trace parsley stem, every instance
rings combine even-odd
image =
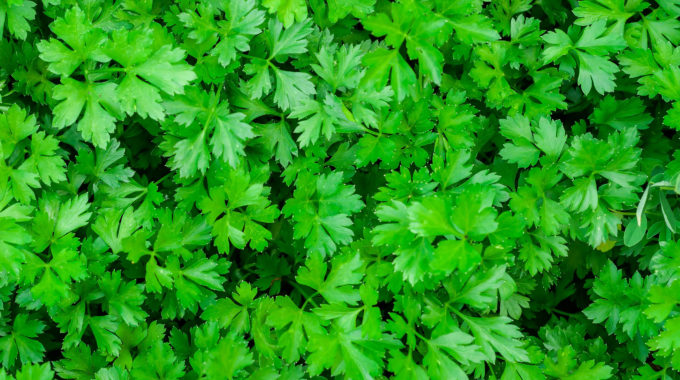
[[[121,72],[125,72],[126,70],[125,68],[119,67],[109,67],[105,68],[98,69],[92,70],[90,70],[89,73],[94,74],[102,73]]]
[[[615,214],[621,215],[624,216],[635,216],[636,214],[636,212],[625,211],[621,211],[612,209],[609,209],[609,211]],[[654,212],[645,210],[645,212],[644,213],[648,215],[660,216],[662,214]]]
[[[211,124],[218,107],[220,100],[223,85],[219,85],[221,86],[218,86],[214,104],[211,104],[209,113],[204,124],[202,129],[201,134],[205,134],[207,129],[210,125]],[[212,100],[211,103],[213,103]]]
[[[317,295],[318,293],[317,291],[310,296],[305,295],[306,299],[301,308],[303,310],[304,310],[307,304],[310,303],[317,308],[320,306],[313,300],[313,297]],[[304,296],[304,293],[303,294]]]
[[[312,298],[320,293],[316,291],[310,295],[299,286],[296,282],[292,281],[288,283],[305,297],[305,301],[301,307],[303,311],[309,302],[310,303],[314,306],[318,308],[319,306]]]
[[[411,328],[414,335],[424,341],[429,345],[430,338],[427,338],[417,331],[415,327],[409,324],[409,325]]]
[[[362,126],[364,132],[370,134],[374,136],[379,136],[380,134],[366,127]]]
[[[627,216],[633,216],[637,214],[634,212],[630,212],[614,210],[615,209],[609,209],[610,212],[620,215]]]
[[[159,179],[155,181],[152,182],[158,185],[168,178],[175,174],[174,172],[170,172],[168,173]]]
[[[495,371],[494,371],[492,366],[488,363],[487,362],[487,367],[488,367],[490,372],[491,372],[492,377],[490,377],[495,379],[498,378],[495,373]]]
[[[243,57],[251,59],[263,59],[264,61],[264,58],[257,57],[247,54],[243,53],[239,54]]]
[[[551,312],[568,317],[573,318],[577,317],[577,314],[565,312],[558,309],[551,309]]]

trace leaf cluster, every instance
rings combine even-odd
[[[535,380],[562,379],[680,379],[680,247],[677,209],[680,204],[680,3],[675,0],[459,0],[0,0],[0,380],[253,379],[468,379]]]

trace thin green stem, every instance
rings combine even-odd
[[[152,182],[158,185],[168,178],[175,174],[174,172],[169,172],[171,173],[168,173],[159,179],[155,181]]]
[[[300,309],[305,310],[306,307],[308,303],[311,303],[313,306],[318,308],[319,306],[312,298],[320,293],[316,291],[310,295],[300,287],[297,283],[293,282],[289,282],[291,286],[297,290],[305,297],[305,301]]]
[[[363,126],[362,127],[364,132],[372,135],[377,137],[381,135],[377,132],[373,131],[370,129]]]
[[[558,309],[551,309],[551,312],[564,316],[572,318],[577,316],[577,314],[565,312]]]
[[[117,72],[127,72],[126,68],[118,67],[109,67],[105,68],[98,69],[92,70],[87,73],[94,74],[104,73]]]

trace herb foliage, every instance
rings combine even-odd
[[[397,0],[0,0],[0,379],[39,380],[383,378],[406,379],[678,379],[680,367],[680,250],[677,196],[680,192],[680,3],[675,0]]]

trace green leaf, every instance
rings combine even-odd
[[[495,361],[497,351],[503,358],[511,362],[516,362],[527,361],[528,357],[526,351],[522,346],[518,338],[522,336],[518,328],[511,324],[511,320],[506,317],[471,317],[458,314],[467,325],[475,339],[475,343],[481,347],[484,354],[488,360]]]
[[[655,285],[650,288],[649,297],[650,305],[644,310],[644,314],[656,323],[660,323],[666,320],[677,304],[679,303],[678,294],[675,290],[680,288],[680,282],[673,282],[669,288],[662,286]]]
[[[612,378],[612,372],[613,368],[601,362],[596,362],[593,360],[588,360],[579,364],[574,359],[575,353],[571,347],[565,350],[561,350],[560,354],[556,363],[546,358],[545,362],[547,367],[545,373],[551,376],[563,379],[575,380],[586,377],[601,380]]]
[[[43,132],[36,132],[31,138],[31,155],[26,162],[35,167],[35,170],[43,183],[49,186],[53,182],[59,182],[66,179],[65,172],[65,163],[62,157],[57,154],[59,148],[57,139],[47,135]]]
[[[179,169],[181,177],[192,177],[198,172],[204,173],[210,164],[210,154],[233,167],[237,166],[241,161],[241,157],[245,155],[245,145],[247,141],[255,136],[251,126],[244,122],[245,115],[241,113],[234,113],[230,112],[228,103],[220,100],[220,93],[207,93],[194,88],[186,94],[164,104],[168,113],[174,116],[174,121],[184,127],[171,127],[170,132],[179,138],[167,139],[172,146],[165,155],[171,156],[171,168]]]
[[[636,218],[638,226],[642,226],[642,219],[644,214],[647,201],[649,197],[649,191],[650,185],[646,186],[644,191],[637,206],[636,211]]]
[[[629,280],[622,278],[622,273],[612,262],[608,262],[600,272],[598,277],[593,284],[593,289],[598,298],[583,311],[587,317],[597,323],[605,322],[605,326],[610,333],[620,329],[631,337],[638,333],[644,336],[652,336],[656,331],[656,326],[649,321],[643,314],[645,299],[649,286],[642,278],[639,273],[635,273],[633,277]]]
[[[0,277],[16,280],[19,275],[26,255],[29,251],[29,245],[32,241],[31,235],[19,222],[29,220],[32,209],[28,207],[23,209],[17,205],[14,207],[0,211],[0,269]]]
[[[265,13],[257,8],[257,3],[252,0],[239,0],[220,5],[225,14],[225,19],[229,21],[228,25],[220,23],[206,23],[204,16],[210,16],[210,12],[206,9],[199,12],[187,11],[181,13],[177,16],[187,28],[194,29],[188,35],[200,43],[208,41],[214,46],[210,52],[212,56],[217,56],[218,62],[223,66],[227,66],[237,58],[237,54],[250,51],[250,39],[262,32],[259,26],[265,22]],[[215,43],[218,38],[219,42]]]
[[[329,334],[316,336],[309,346],[310,354],[308,360],[310,364],[309,374],[316,375],[326,368],[330,369],[333,376],[345,375],[352,378],[363,379],[371,379],[379,373],[382,364],[381,353],[384,349],[380,342],[362,338],[360,329],[345,329],[338,326]]]
[[[332,89],[347,88],[355,88],[358,84],[362,76],[362,69],[360,65],[363,57],[364,53],[359,45],[343,45],[334,54],[328,50],[326,46],[322,46],[316,56],[319,63],[310,65],[319,77],[331,85]]]
[[[249,350],[244,340],[238,336],[228,335],[220,340],[216,347],[212,351],[209,356],[210,360],[207,367],[207,374],[211,377],[222,377],[228,379],[233,379],[238,376],[242,369],[250,365],[254,362],[252,353]],[[180,378],[183,372],[180,372],[176,378]],[[224,358],[230,358],[230,360],[224,360]]]
[[[287,25],[285,30],[282,30],[282,24],[270,19],[269,27],[270,45],[270,57],[275,58],[281,58],[296,54],[302,54],[307,52],[307,46],[308,42],[307,38],[312,32],[312,26],[308,20],[303,21],[304,17],[295,24],[291,23]],[[300,0],[290,0],[289,2],[292,4]]]
[[[166,343],[159,341],[151,342],[148,349],[141,354],[135,357],[130,372],[132,378],[147,380],[162,378],[170,380],[179,380],[185,373],[184,369],[185,365],[183,361],[177,360],[170,346]]]
[[[291,26],[296,21],[301,22],[307,17],[307,6],[305,0],[263,0],[263,6],[267,8],[270,13],[276,13],[279,21],[287,28]]]
[[[294,230],[294,239],[305,238],[305,247],[309,249],[309,253],[319,253],[323,255],[332,255],[337,249],[339,245],[350,243],[354,235],[353,231],[349,228],[352,223],[349,217],[363,208],[364,204],[358,195],[354,193],[354,187],[343,184],[343,173],[336,172],[328,175],[321,175],[314,181],[312,177],[301,177],[296,183],[296,188],[293,198],[289,198],[282,210],[283,214],[287,217],[291,217],[295,221]]]
[[[54,237],[60,237],[68,233],[86,225],[93,213],[89,212],[90,205],[88,199],[87,194],[81,194],[80,196],[72,198],[60,205],[56,214],[54,229]]]
[[[492,42],[500,39],[500,35],[493,27],[491,20],[484,16],[479,14],[459,18],[451,22],[456,34],[457,38],[463,42],[468,44],[475,43]]]
[[[678,348],[680,348],[680,339],[678,339],[678,334],[680,331],[680,318],[676,317],[667,320],[664,325],[664,330],[657,336],[651,339],[648,343],[649,347],[653,350],[659,350],[662,356],[673,356],[673,362],[677,363]],[[674,368],[678,367],[675,363]]]
[[[3,33],[5,21],[6,21],[9,32],[18,39],[25,40],[31,28],[31,24],[29,22],[35,19],[36,13],[35,9],[36,4],[31,1],[24,0],[20,1],[15,1],[7,2],[0,7],[0,38],[3,38]]]
[[[22,364],[29,363],[34,363],[42,361],[45,350],[44,346],[36,339],[45,329],[46,326],[40,321],[36,320],[29,320],[29,316],[25,314],[19,314],[14,319],[10,334],[0,338],[0,352],[3,366],[10,369],[14,367],[17,357],[20,359]]]
[[[106,308],[109,314],[117,316],[130,326],[136,326],[145,320],[147,313],[141,309],[141,305],[144,301],[143,289],[142,285],[131,282],[126,283],[121,280],[121,271],[114,271],[108,276],[104,275],[99,281],[100,286],[104,291],[105,296],[107,300],[106,304]]]
[[[665,193],[661,190],[659,193],[659,197],[661,208],[665,223],[671,232],[675,233],[675,227],[677,223],[675,216],[670,206],[666,197]]]
[[[233,297],[238,303],[234,303],[230,298],[224,298],[219,300],[211,306],[207,307],[201,317],[204,320],[217,322],[221,328],[229,328],[238,333],[244,333],[250,331],[250,317],[249,310],[253,305],[253,301],[257,294],[257,288],[253,289],[248,283],[244,282],[238,286],[237,290],[233,293]]]
[[[483,355],[480,350],[481,348],[473,343],[474,339],[471,335],[458,330],[453,331],[427,340],[428,351],[423,361],[427,368],[428,374],[433,377],[449,378],[454,379],[467,377],[460,364],[476,363],[483,360]]]
[[[239,156],[244,156],[244,141],[255,136],[252,132],[252,128],[247,124],[242,121],[246,115],[237,113],[224,116],[218,116],[215,120],[215,129],[211,140],[212,152],[215,157],[221,158],[231,166],[236,167],[240,160]]]
[[[294,108],[290,116],[297,119],[306,118],[305,120],[300,121],[294,131],[299,134],[298,141],[303,148],[306,146],[316,143],[320,136],[326,137],[326,140],[331,140],[337,129],[350,124],[342,109],[343,105],[337,97],[330,95],[324,99],[322,103],[318,101],[308,100],[301,101],[298,106]]]
[[[394,90],[396,96],[399,101],[403,100],[409,93],[411,88],[416,82],[416,75],[396,49],[379,48],[366,54],[362,62],[367,68],[366,74],[362,79],[364,83],[370,84],[376,87],[384,87],[387,83],[389,78],[390,85]]]
[[[615,87],[614,74],[618,71],[618,67],[613,63],[601,57],[585,53],[578,52],[579,68],[578,83],[581,87],[584,93],[588,94],[593,87],[598,93],[602,94],[613,91]]]
[[[443,271],[448,274],[452,271],[457,269],[462,273],[467,273],[477,267],[481,262],[481,256],[479,251],[467,241],[459,240],[445,240],[440,242],[434,252],[434,260],[432,263],[432,268]]]
[[[631,219],[627,225],[625,229],[624,238],[624,244],[629,247],[633,246],[640,242],[644,237],[647,231],[647,218],[643,213],[640,225],[636,219]]]
[[[113,316],[100,316],[98,317],[90,317],[88,321],[98,347],[104,352],[110,355],[117,355],[121,349],[121,339],[116,334],[117,329],[118,331],[119,324]]]
[[[41,58],[49,63],[48,67],[50,71],[63,76],[69,76],[82,64],[87,60],[102,62],[106,61],[106,57],[102,55],[101,48],[107,37],[102,30],[93,27],[89,16],[77,5],[66,10],[63,18],[57,18],[49,27],[61,40],[53,38],[41,41],[37,45]]]
[[[300,268],[295,278],[298,283],[305,285],[315,290],[325,298],[330,303],[338,302],[354,305],[358,302],[360,298],[358,289],[354,289],[353,285],[358,285],[363,277],[363,275],[360,271],[363,264],[358,255],[345,255],[335,256],[331,261],[331,268],[329,272],[327,269],[327,264],[322,261],[322,257],[318,255],[313,255],[306,260],[305,267]]]
[[[602,125],[607,125],[619,130],[623,129],[630,126],[635,126],[640,129],[646,129],[653,119],[649,114],[645,113],[645,107],[641,100],[637,98],[632,98],[619,100],[608,94],[594,111],[591,118],[592,121]]]
[[[22,366],[21,370],[16,373],[16,380],[51,380],[55,378],[55,374],[50,367],[50,363],[39,364],[34,364],[26,365]]]
[[[306,353],[308,341],[316,336],[323,335],[324,331],[321,326],[322,320],[316,315],[302,310],[287,297],[279,297],[276,301],[278,308],[272,312],[266,322],[275,327],[280,334],[280,343],[282,347],[282,357],[286,360],[292,362],[296,362],[300,359],[301,355]]]
[[[241,168],[228,171],[224,185],[210,188],[207,195],[198,200],[197,206],[207,217],[208,223],[213,226],[212,234],[215,239],[215,243],[220,253],[230,253],[230,245],[242,250],[248,243],[252,249],[260,251],[264,249],[272,237],[272,233],[261,225],[265,223],[272,223],[279,217],[279,211],[268,199],[269,189],[259,182],[255,182],[251,179],[250,174]]]
[[[311,77],[310,74],[282,70],[280,69],[274,69],[274,73],[276,80],[276,90],[274,94],[274,101],[284,110],[294,107],[309,96],[315,94],[315,88],[312,82],[310,81]]]
[[[666,115],[663,120],[664,125],[668,126],[677,130],[680,130],[680,102],[674,102],[672,107],[668,110]]]
[[[62,100],[54,109],[55,117],[52,125],[58,129],[74,124],[78,119],[77,128],[81,133],[84,139],[93,143],[96,147],[105,148],[110,140],[110,135],[114,132],[116,119],[122,118],[122,110],[116,91],[117,87],[115,83],[108,82],[97,84],[87,82],[83,83],[69,78],[64,78],[61,84],[55,87],[53,94],[54,100]]]

